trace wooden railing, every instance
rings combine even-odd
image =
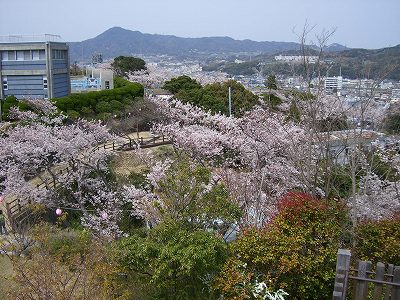
[[[125,137],[123,141],[115,141],[96,146],[91,151],[95,152],[100,149],[115,151],[126,151],[135,150],[141,148],[150,148],[172,143],[163,135],[161,136],[154,136],[150,138],[145,138],[141,137],[138,139],[132,139],[129,137]],[[19,198],[13,198],[5,200],[4,206],[5,208],[3,212],[5,219],[6,227],[8,231],[15,231],[18,224],[29,218],[29,208],[26,206],[31,203],[22,202]],[[35,184],[37,188],[56,188],[59,184],[52,175],[40,178],[40,183]],[[68,174],[73,170],[68,166],[62,166],[53,171],[57,177],[57,175]]]
[[[350,299],[347,295],[352,293],[352,299],[357,300],[365,300],[369,299],[378,300],[400,300],[400,266],[395,266],[391,264],[386,265],[378,261],[374,273],[372,270],[372,263],[369,261],[363,261],[359,260],[357,269],[351,268],[350,266],[351,254],[350,250],[339,249],[337,256],[336,273],[333,295],[332,300],[341,300]]]

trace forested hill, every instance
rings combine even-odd
[[[398,46],[379,49],[367,50],[369,49],[349,49],[337,52],[323,52],[321,72],[330,76],[339,75],[340,71],[345,78],[354,78],[389,79],[400,80],[400,45],[396,45]],[[232,75],[248,75],[262,72],[266,75],[271,74],[279,74],[289,76],[299,75],[303,74],[303,66],[299,63],[284,63],[275,60],[273,55],[263,55],[265,54],[254,57],[251,62],[247,61],[239,64],[233,62],[233,58],[222,63],[218,62],[209,61],[207,65],[203,66],[204,71],[220,70]],[[289,50],[278,53],[284,55],[301,55],[301,51],[297,50]],[[307,51],[307,55],[319,55],[316,50],[311,49]]]
[[[73,42],[69,43],[70,47],[71,60],[78,60],[91,58],[92,54],[98,52],[102,53],[104,58],[112,58],[121,55],[144,54],[183,56],[215,54],[238,53],[262,53],[271,54],[283,51],[298,49],[300,44],[292,42],[278,42],[270,41],[260,42],[249,40],[236,40],[228,37],[183,38],[170,35],[146,34],[136,31],[127,30],[119,27],[113,27],[94,38],[79,42]],[[334,43],[333,51],[346,49],[346,47]]]

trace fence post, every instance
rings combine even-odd
[[[384,281],[385,266],[386,265],[378,261],[376,269],[376,275],[375,279],[380,281]],[[374,300],[381,300],[383,284],[379,283],[375,283],[374,286],[375,286],[374,291]]]
[[[400,300],[400,287],[398,286],[394,286],[393,285],[392,290],[391,300]],[[395,266],[394,269],[393,279],[393,283],[395,283],[400,284],[400,266]]]
[[[386,284],[385,293],[385,300],[390,300],[390,296],[392,287],[390,284]],[[394,265],[393,264],[389,264],[387,270],[387,274],[389,275],[393,275],[394,267]],[[391,276],[388,276],[386,281],[390,283],[391,282],[393,281]]]
[[[343,249],[339,249],[337,255],[336,273],[335,280],[333,295],[332,299],[335,300],[341,300],[345,299],[347,286],[347,280],[350,264],[351,254],[350,250]]]
[[[355,299],[360,300],[366,300],[368,295],[368,282],[363,280],[358,280],[356,284],[356,286]],[[371,262],[369,261],[360,261],[359,259],[358,268],[358,272],[357,277],[362,278],[368,278],[367,270],[368,271],[372,270],[371,269]]]

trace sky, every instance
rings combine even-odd
[[[308,42],[316,42],[315,35],[325,30],[336,30],[328,43],[339,43],[351,48],[382,48],[400,44],[400,0],[239,0],[115,0],[11,0],[0,0],[0,36],[15,35],[36,35],[48,33],[60,35],[65,42],[80,41],[95,37],[111,27],[117,26],[132,30],[137,30],[144,33],[173,35],[184,37],[229,36],[235,39],[249,39],[257,41],[298,41],[297,35],[301,33],[305,23],[316,27],[309,35]]]

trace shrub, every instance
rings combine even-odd
[[[339,203],[323,201],[301,193],[290,193],[279,202],[279,213],[263,229],[249,228],[243,231],[241,236],[232,245],[232,253],[255,274],[260,274],[260,280],[270,283],[273,290],[283,289],[289,293],[293,299],[326,299],[331,296],[335,274],[336,257],[337,249],[343,246],[343,227],[348,224],[347,212]],[[220,276],[226,276],[223,272]]]
[[[54,98],[52,100],[57,108],[65,112],[73,110],[85,116],[90,116],[94,110],[98,114],[106,113],[116,111],[121,111],[125,108],[122,103],[127,104],[133,104],[138,97],[142,97],[144,92],[143,86],[137,83],[130,82],[121,78],[116,77],[113,82],[116,82],[115,88],[111,90],[94,91],[80,94],[72,94],[69,96],[61,98]]]
[[[111,112],[111,106],[108,102],[103,101],[99,102],[96,106],[96,110],[98,113],[102,113]]]
[[[374,263],[380,262],[393,264],[396,265],[400,265],[400,215],[397,216],[390,219],[375,221],[367,221],[359,223],[356,229],[356,245],[353,252],[355,257],[362,260],[368,260]]]
[[[149,299],[210,299],[211,293],[210,281],[214,274],[218,273],[227,256],[227,247],[223,240],[213,233],[200,230],[192,231],[184,228],[180,223],[163,223],[152,229],[145,234],[137,234],[123,239],[118,243],[116,255],[119,259],[122,267],[129,277],[138,279]]]

